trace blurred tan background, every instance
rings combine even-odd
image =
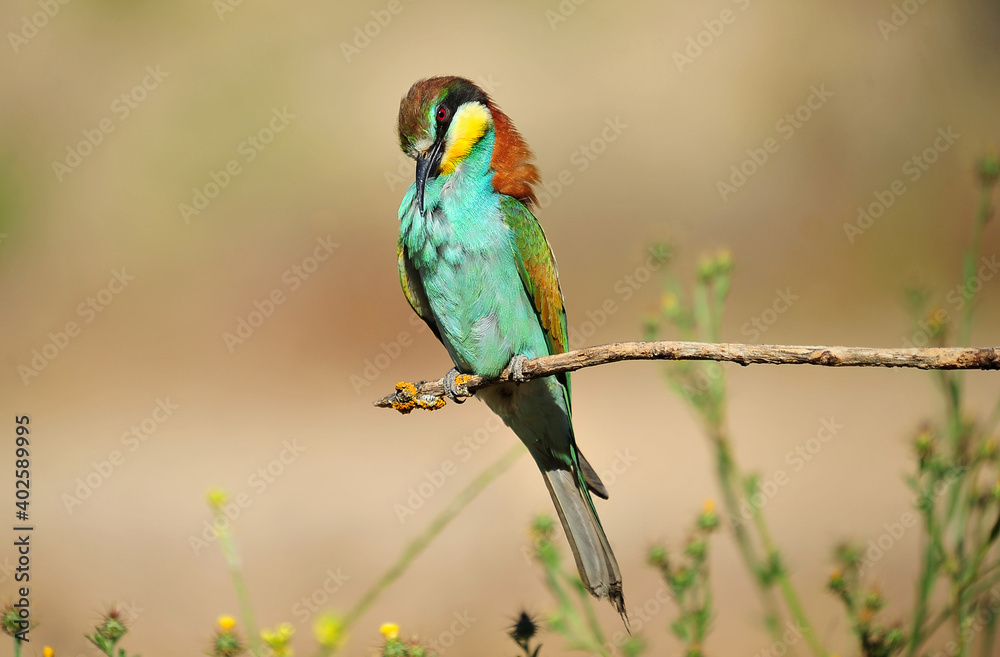
[[[418,77],[459,73],[483,83],[524,133],[550,186],[567,170],[571,179],[537,211],[558,258],[571,326],[590,344],[640,338],[643,318],[660,300],[660,276],[630,288],[652,241],[672,240],[680,251],[675,267],[687,277],[701,254],[728,245],[738,267],[724,332],[730,341],[901,346],[910,336],[901,290],[916,280],[934,288],[947,312],[977,200],[974,160],[998,144],[1000,9],[987,1],[925,3],[891,32],[892,2],[519,2],[409,0],[344,3],[76,0],[29,28],[40,3],[18,0],[0,6],[0,235],[0,431],[11,434],[15,413],[33,418],[34,630],[29,653],[92,654],[83,638],[105,605],[123,601],[137,611],[127,648],[143,654],[201,654],[218,614],[238,612],[219,546],[191,547],[208,517],[204,491],[217,484],[252,500],[236,521],[250,589],[261,625],[293,621],[302,655],[313,647],[304,597],[346,611],[431,518],[516,439],[478,403],[405,417],[370,406],[396,382],[440,376],[451,366],[442,347],[415,323],[399,289],[395,264],[396,210],[414,169],[397,151],[394,125],[399,99]],[[842,610],[824,590],[833,545],[842,538],[875,539],[911,507],[901,476],[911,467],[905,436],[939,404],[928,375],[916,372],[730,367],[731,421],[741,461],[766,477],[786,469],[790,482],[768,501],[766,513],[821,636],[841,652],[850,645]],[[634,624],[660,585],[643,556],[654,539],[677,545],[705,498],[717,496],[709,451],[691,414],[664,387],[659,366],[622,363],[575,374],[575,419],[580,445],[611,487],[612,499],[598,508],[621,563]],[[448,653],[497,656],[515,651],[502,631],[521,606],[539,614],[554,607],[525,551],[529,519],[552,508],[535,466],[524,457],[455,521],[358,625],[347,654],[368,654],[383,620],[435,640],[462,614],[475,619]],[[712,548],[718,613],[709,648],[714,654],[753,655],[768,647],[751,583],[724,532]],[[876,566],[894,617],[909,612],[919,544],[912,530]],[[984,283],[975,343],[1000,343],[1000,279]],[[907,190],[852,244],[843,229],[898,178]],[[726,199],[717,186],[770,138],[779,149]],[[797,473],[785,458],[831,419],[843,428]],[[396,509],[450,460],[456,471],[403,523]],[[678,650],[666,629],[673,611],[663,606],[648,615],[644,632],[660,655]],[[276,291],[282,300],[240,344],[224,340]],[[948,128],[957,136],[913,182],[913,163]],[[984,410],[1000,389],[996,375],[973,374],[970,392]],[[3,442],[4,489],[12,496],[10,442]],[[600,606],[601,620],[612,633],[621,626],[609,605]],[[771,313],[780,291],[797,299],[783,313]],[[618,312],[585,325],[609,298]],[[1000,236],[991,225],[983,253],[996,254]],[[768,330],[755,337],[743,327],[762,316]],[[549,635],[543,654],[560,654],[563,640]],[[483,439],[475,453],[455,448],[467,437]],[[0,592],[10,597],[15,584],[5,571]]]

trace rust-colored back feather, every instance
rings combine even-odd
[[[495,172],[492,185],[497,192],[516,198],[526,204],[538,202],[532,185],[540,183],[540,176],[536,167],[532,164],[533,154],[509,118],[489,98],[488,108],[493,118],[495,134],[495,141],[491,161],[491,167]]]

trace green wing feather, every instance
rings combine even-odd
[[[406,255],[405,248],[400,237],[397,247],[398,261],[398,270],[401,286],[405,297],[417,315],[424,320],[437,338],[441,339],[439,330],[431,312],[428,300],[419,278],[419,274]]]
[[[564,300],[561,290],[556,262],[540,224],[524,204],[510,197],[502,196],[501,207],[507,225],[511,228],[520,276],[544,330],[550,355],[568,351],[568,331]],[[593,468],[577,447],[573,438],[570,457],[577,471],[581,486],[590,490],[603,499],[608,499],[608,491]],[[567,406],[572,409],[570,378],[568,372],[555,376],[563,384]],[[588,496],[588,504],[593,505]]]
[[[510,228],[520,276],[544,331],[549,354],[563,353],[568,350],[568,332],[566,314],[555,260],[540,224],[523,203],[504,194],[501,198],[501,210],[505,221]],[[567,405],[571,405],[569,374],[561,374],[556,377],[565,385]]]
[[[523,203],[510,197],[502,196],[501,207],[506,224],[511,228],[520,276],[544,330],[549,354],[564,353],[568,348],[568,339],[566,315],[555,260],[540,224]]]

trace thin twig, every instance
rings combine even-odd
[[[732,362],[742,365],[759,364],[807,364],[834,367],[897,367],[930,370],[1000,370],[1000,347],[968,348],[907,348],[885,349],[857,347],[720,344],[674,341],[612,343],[524,361],[522,369],[524,381],[609,363],[632,360],[706,360]],[[398,383],[396,392],[375,402],[375,406],[395,409],[405,413],[417,408],[433,409],[441,407],[445,393],[444,378],[434,381],[426,381],[415,384]],[[495,379],[467,374],[460,383],[471,393],[483,388],[513,380],[508,367]]]

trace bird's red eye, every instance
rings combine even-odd
[[[438,106],[436,113],[436,118],[439,123],[444,121],[448,119],[449,115],[449,109],[444,106]]]

